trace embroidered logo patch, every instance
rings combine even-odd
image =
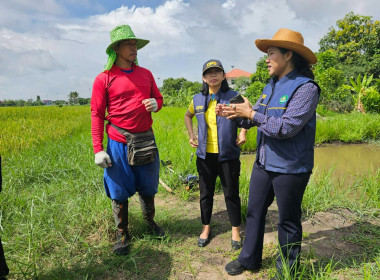
[[[288,99],[288,95],[284,95],[280,98],[279,103],[285,103]]]
[[[203,106],[196,106],[196,111],[203,110]]]

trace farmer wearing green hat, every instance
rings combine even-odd
[[[128,198],[138,192],[143,215],[151,231],[158,236],[164,236],[164,232],[154,221],[155,208],[154,203],[154,197],[157,192],[159,177],[159,157],[152,129],[152,112],[157,112],[162,108],[163,98],[150,71],[137,65],[137,50],[142,48],[150,42],[146,40],[137,38],[129,25],[122,25],[114,28],[110,33],[111,43],[107,48],[108,60],[105,66],[105,70],[96,77],[93,86],[91,102],[91,113],[93,148],[95,155],[95,163],[104,169],[104,183],[106,194],[112,201],[113,214],[118,229],[117,234],[117,240],[113,248],[114,253],[124,255],[128,253]],[[105,127],[108,138],[106,151],[103,146],[104,122],[108,121]]]

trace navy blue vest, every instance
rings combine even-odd
[[[272,138],[265,135],[258,129],[257,138],[257,144],[260,145],[262,136],[264,140],[265,150],[265,159],[264,166],[265,170],[283,173],[302,173],[312,171],[314,163],[314,149],[316,125],[316,115],[315,111],[313,116],[299,132],[294,136],[290,138],[280,139]],[[286,110],[289,102],[298,88],[304,84],[310,82],[316,83],[308,77],[299,76],[295,70],[274,83],[273,78],[268,85],[264,88],[259,107],[258,112],[268,116],[272,116],[280,118]]]
[[[237,126],[236,122],[223,117],[216,116],[218,141],[218,152],[219,161],[232,160],[240,157],[240,148],[236,145],[237,133]],[[206,156],[207,136],[207,124],[205,118],[205,114],[208,108],[211,97],[209,93],[207,96],[201,93],[197,93],[193,98],[194,109],[198,124],[198,146],[196,155],[204,160]],[[216,96],[217,103],[222,103],[220,104],[229,103],[230,99],[238,94],[236,91],[228,90],[226,93],[219,90]]]

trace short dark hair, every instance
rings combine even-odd
[[[300,74],[304,76],[314,80],[314,74],[311,69],[311,65],[309,64],[307,60],[300,55],[294,51],[292,51],[293,53],[291,60],[291,61],[296,69],[298,70]],[[291,50],[279,47],[277,47],[283,55],[284,54],[288,52],[291,51]]]

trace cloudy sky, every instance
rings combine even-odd
[[[0,0],[0,100],[9,99],[36,99],[37,94],[43,99],[66,99],[70,91],[77,91],[80,97],[90,97],[93,80],[102,70],[107,58],[104,51],[110,42],[109,31],[118,24],[130,24],[136,36],[152,41],[138,52],[139,65],[150,69],[160,87],[164,78],[174,78],[183,77],[192,81],[200,81],[202,64],[210,58],[216,58],[221,60],[227,72],[233,66],[249,72],[254,72],[256,62],[263,54],[253,45],[256,38],[271,38],[278,29],[284,27],[301,32],[304,36],[305,44],[314,51],[318,51],[319,47],[318,42],[336,22],[351,11],[361,15],[372,16],[375,20],[380,20],[380,6],[377,0],[203,0],[145,0],[129,1],[107,0]]]

